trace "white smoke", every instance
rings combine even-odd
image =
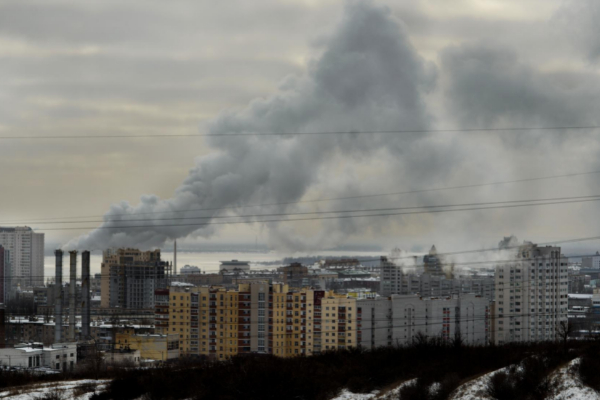
[[[231,137],[209,136],[212,154],[198,158],[195,166],[171,199],[162,200],[153,195],[143,196],[137,206],[124,202],[111,206],[101,227],[70,242],[66,247],[95,249],[129,246],[144,248],[159,246],[170,240],[191,236],[212,237],[220,226],[201,223],[221,222],[213,217],[319,210],[372,208],[391,205],[375,198],[349,202],[335,201],[321,204],[285,205],[236,210],[216,210],[252,204],[288,203],[319,196],[329,198],[513,179],[598,169],[600,143],[588,134],[543,131],[507,133],[437,134],[433,133],[324,135],[277,137],[249,135],[254,132],[308,132],[418,130],[440,127],[582,126],[596,124],[600,106],[600,77],[594,74],[548,72],[522,62],[514,51],[488,43],[470,44],[447,48],[440,53],[439,69],[416,52],[403,25],[389,10],[370,1],[349,1],[341,22],[335,27],[319,57],[310,62],[304,75],[286,77],[272,97],[256,99],[241,110],[224,112],[209,124],[209,134],[249,134]],[[443,243],[449,248],[495,242],[504,231],[542,241],[541,235],[559,230],[565,237],[581,235],[581,225],[573,224],[573,211],[548,215],[549,207],[518,210],[454,213],[438,217],[352,218],[322,221],[303,232],[296,224],[264,223],[271,247],[288,250],[320,250],[343,242],[349,237],[404,235],[403,247],[416,245],[414,238],[427,237],[426,243]],[[587,187],[581,179],[570,179],[559,192],[557,183],[533,182],[526,185],[481,188],[476,194],[484,201],[550,197],[567,193],[575,195],[596,194],[598,175],[589,175]],[[413,195],[411,205],[475,201],[473,192],[450,191]],[[576,211],[584,215],[594,206],[590,203]],[[171,212],[201,208],[213,210],[178,213]],[[155,221],[130,222],[126,220],[150,218]],[[144,226],[136,229],[120,229],[124,225]],[[203,221],[190,219],[200,216],[209,218]],[[189,218],[168,221],[164,218]],[[469,245],[474,238],[482,241]],[[581,192],[588,187],[593,193]]]
[[[431,117],[426,110],[423,94],[434,86],[436,78],[435,66],[425,62],[414,50],[402,25],[387,9],[365,2],[349,2],[342,20],[333,33],[322,56],[313,62],[304,76],[290,76],[283,81],[277,93],[266,99],[256,99],[241,111],[225,112],[211,123],[209,133],[216,134],[267,132],[299,132],[422,129],[429,128]],[[114,246],[131,246],[142,247],[159,246],[169,240],[193,234],[208,237],[216,232],[215,225],[196,225],[173,227],[161,226],[168,224],[184,224],[180,221],[144,222],[144,229],[105,229],[110,227],[141,224],[120,222],[136,217],[151,218],[151,213],[190,209],[234,207],[247,204],[292,202],[301,199],[310,187],[317,183],[322,172],[330,167],[333,160],[340,154],[361,160],[383,150],[398,157],[424,135],[393,136],[381,135],[348,135],[277,137],[237,136],[233,138],[210,137],[209,142],[213,149],[212,154],[198,159],[196,165],[171,199],[161,200],[152,195],[142,197],[140,204],[134,206],[124,202],[113,205],[105,217],[102,227],[69,243],[68,248],[104,248]],[[269,236],[280,246],[297,249],[305,245],[271,223],[269,229],[277,234]],[[201,213],[160,214],[160,218],[224,215],[224,211],[214,210]],[[283,211],[292,209],[286,206],[269,207],[266,211]],[[344,220],[346,230],[350,229],[352,222]],[[330,243],[341,236],[325,240]]]

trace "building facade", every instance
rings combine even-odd
[[[494,335],[496,344],[502,344],[512,342],[523,342],[555,340],[561,324],[567,321],[568,293],[568,282],[567,259],[561,255],[561,248],[550,246],[540,247],[531,243],[524,243],[514,256],[514,261],[507,262],[497,266],[495,279],[496,285],[496,300],[494,304],[494,313],[496,318]]]
[[[596,251],[596,254],[592,256],[587,257],[583,257],[582,260],[581,267],[585,269],[593,269],[600,270],[600,253]]]
[[[35,233],[30,227],[0,227],[0,245],[10,252],[10,275],[11,279],[9,283],[10,291],[9,295],[12,299],[12,294],[16,291],[16,287],[26,288],[30,288],[43,285],[44,281],[44,233]]]
[[[471,274],[473,275],[463,275],[455,277],[447,277],[442,274],[434,274],[427,272],[422,273],[410,272],[405,273],[402,266],[399,266],[382,257],[381,262],[380,288],[379,293],[385,297],[395,294],[407,295],[418,294],[424,297],[446,297],[459,294],[474,294],[484,296],[490,300],[494,300],[495,286],[494,278],[490,276]]]
[[[10,284],[11,273],[10,252],[9,250],[0,245],[0,300],[4,305],[9,300]]]
[[[178,335],[174,334],[135,334],[129,331],[124,332],[120,332],[116,334],[116,350],[121,350],[138,351],[142,360],[162,361],[166,361],[178,358],[180,354],[179,347]]]
[[[225,360],[239,354],[270,354],[282,357],[290,357],[316,354],[323,351],[357,346],[356,337],[355,298],[310,288],[300,289],[291,289],[286,284],[257,281],[237,285],[235,289],[220,287],[196,287],[180,284],[156,291],[155,320],[157,332],[179,335],[180,356],[201,356],[216,360]]]
[[[417,337],[422,336],[430,338],[439,337],[448,341],[459,336],[464,342],[473,345],[485,345],[491,342],[491,305],[489,300],[481,296],[470,294],[443,298],[425,298],[415,295],[393,295],[387,298],[357,300],[357,340],[362,347],[371,349],[383,346],[395,346],[410,345]]]
[[[154,294],[156,289],[165,288],[167,284],[167,275],[168,265],[160,259],[160,250],[149,251],[145,252],[135,249],[104,250],[101,268],[101,308],[154,309]]]

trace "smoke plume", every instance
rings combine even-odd
[[[422,96],[436,84],[436,70],[416,53],[401,23],[386,9],[367,2],[352,2],[347,5],[343,18],[329,39],[323,54],[311,64],[305,76],[290,76],[282,82],[277,93],[266,99],[255,99],[243,110],[226,112],[211,122],[209,132],[215,134],[266,132],[299,132],[422,129],[429,128],[431,119]],[[210,137],[209,143],[213,149],[213,153],[200,159],[171,199],[162,200],[152,195],[142,196],[140,204],[134,206],[125,202],[113,205],[105,217],[102,227],[71,242],[69,246],[101,249],[112,246],[159,246],[171,239],[185,237],[191,234],[208,237],[215,233],[216,225],[196,225],[181,227],[165,227],[165,221],[146,222],[143,229],[104,229],[133,224],[124,222],[136,216],[149,219],[153,213],[161,212],[160,218],[191,216],[198,217],[199,213],[167,213],[176,210],[234,207],[250,204],[294,202],[300,200],[339,154],[362,161],[383,150],[397,156],[407,151],[422,135],[415,135],[393,138],[383,135],[348,135],[276,137],[239,136],[233,137]],[[276,235],[281,246],[296,248],[303,246],[286,235]],[[275,206],[260,212],[285,211],[292,207]],[[216,210],[203,212],[202,216],[214,217],[226,212]],[[276,230],[277,224],[270,224],[269,229]],[[245,209],[247,214],[258,209]]]
[[[584,142],[587,134],[578,134],[575,138],[562,132],[443,134],[437,133],[256,136],[252,132],[279,132],[286,133],[351,131],[422,130],[439,127],[463,127],[560,126],[594,124],[598,116],[598,75],[540,70],[522,61],[514,51],[489,43],[472,43],[447,48],[440,53],[439,67],[423,59],[413,47],[404,24],[384,8],[367,1],[349,1],[340,21],[327,39],[320,55],[310,62],[304,74],[286,77],[272,96],[253,100],[243,109],[224,112],[209,123],[208,133],[223,135],[207,137],[212,153],[197,159],[196,164],[170,200],[151,195],[143,196],[137,206],[124,202],[111,206],[101,227],[72,241],[65,247],[95,249],[129,246],[144,248],[159,246],[178,237],[210,237],[218,232],[217,217],[319,210],[360,209],[391,205],[380,199],[304,204],[282,204],[259,208],[236,208],[250,204],[288,203],[315,197],[329,198],[522,178],[524,171],[530,176],[598,169],[598,141]],[[486,232],[490,238],[477,237],[489,243],[508,230],[521,237],[552,232],[560,225],[562,235],[576,235],[576,225],[571,224],[573,214],[555,214],[539,218],[546,209],[454,213],[441,217],[354,218],[320,221],[303,230],[295,224],[263,223],[272,247],[288,250],[315,250],[333,246],[355,235],[422,237],[427,234],[427,242],[470,247],[456,242],[477,232]],[[475,200],[470,191],[468,201],[513,200],[560,195],[555,186],[532,182],[526,185],[479,189]],[[410,198],[423,205],[465,201],[465,190],[417,194]],[[581,186],[565,187],[564,192],[575,193]],[[118,228],[125,225],[144,226],[136,229]],[[132,219],[151,219],[143,222],[126,222]],[[261,218],[244,217],[249,223]],[[177,212],[200,208],[206,211]],[[208,218],[203,221],[190,219],[201,216]],[[419,245],[412,240],[402,246]],[[188,218],[169,221],[164,218]]]

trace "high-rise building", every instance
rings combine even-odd
[[[596,254],[591,256],[585,257],[582,258],[582,262],[581,267],[585,269],[596,269],[600,270],[600,253],[596,251]]]
[[[336,294],[332,292],[327,292],[321,300],[321,332],[315,334],[315,338],[320,337],[321,347],[321,351],[348,349],[349,348],[359,346],[357,334],[357,299],[343,295]]]
[[[427,337],[438,337],[448,341],[458,336],[466,343],[474,345],[484,345],[489,343],[491,339],[490,323],[491,319],[491,311],[490,300],[478,295],[469,294],[442,298],[427,298],[414,295],[393,295],[387,298],[367,299],[361,299],[356,302],[358,323],[357,332],[359,344],[365,348],[373,348],[383,346],[410,345],[420,335]]]
[[[0,300],[4,305],[9,300],[10,282],[11,273],[10,268],[11,265],[10,260],[10,251],[6,249],[0,244]]]
[[[555,340],[563,322],[567,322],[568,294],[568,282],[567,259],[561,255],[561,248],[552,246],[539,247],[535,244],[526,242],[516,250],[513,261],[506,262],[496,266],[495,288],[496,298],[494,306],[495,326],[494,331],[495,343],[500,344],[514,342],[525,342]]]
[[[429,272],[421,273],[411,272],[405,273],[402,266],[398,266],[391,262],[385,257],[381,257],[380,292],[381,296],[387,297],[393,294],[409,295],[414,294],[418,294],[424,297],[445,297],[460,294],[474,294],[481,295],[489,299],[490,301],[494,299],[494,278],[491,276],[476,274],[465,274],[453,277],[446,277],[445,275],[433,274]]]
[[[196,355],[218,360],[225,360],[237,354],[270,354],[282,357],[290,357],[316,354],[323,351],[356,346],[356,299],[320,290],[308,289],[291,289],[286,285],[279,283],[272,284],[266,281],[238,284],[237,289],[227,289],[223,287],[196,287],[179,283],[166,290],[156,290],[156,315],[157,334],[179,334],[179,347],[181,356]]]
[[[142,251],[135,249],[104,250],[101,266],[101,307],[105,308],[154,309],[155,303],[155,289],[166,288],[167,282],[166,272],[168,263],[161,261],[160,250],[148,251]]]
[[[435,245],[433,245],[430,250],[428,254],[423,257],[424,272],[436,276],[443,276],[444,272],[442,266],[442,261],[440,257],[437,252]]]
[[[9,296],[12,297],[18,285],[22,288],[30,288],[43,285],[44,281],[44,233],[35,233],[30,227],[0,227],[0,244],[10,252],[11,278]]]

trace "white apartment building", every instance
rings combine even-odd
[[[495,325],[494,330],[495,343],[500,344],[512,342],[521,342],[555,340],[560,323],[567,320],[568,296],[568,283],[567,260],[561,253],[561,248],[552,246],[539,247],[531,243],[526,243],[519,248],[514,261],[509,262],[496,266],[495,287],[496,298],[494,308]]]
[[[459,335],[465,343],[476,345],[484,345],[489,343],[491,339],[490,323],[491,317],[491,307],[489,299],[478,295],[468,294],[464,295],[442,298],[424,298],[417,295],[394,295],[384,298],[357,300],[357,334],[359,344],[365,348],[373,348],[383,346],[409,345],[420,334],[430,337],[440,337],[446,340],[450,340]]]
[[[0,244],[6,249],[10,251],[11,277],[9,295],[13,296],[18,285],[22,288],[30,288],[43,285],[44,281],[44,233],[35,233],[30,227],[0,227]]]
[[[386,257],[381,257],[380,294],[386,297],[395,294],[400,294],[404,295],[413,294],[418,294],[424,297],[446,297],[461,293],[462,294],[477,294],[487,297],[490,301],[494,299],[494,279],[491,275],[489,276],[474,274],[467,275],[463,273],[463,275],[448,278],[444,276],[430,273],[404,272],[402,266],[397,266],[392,262],[388,261]]]
[[[596,254],[592,256],[582,258],[582,265],[581,263],[582,268],[589,269],[600,269],[600,253],[596,251]]]

